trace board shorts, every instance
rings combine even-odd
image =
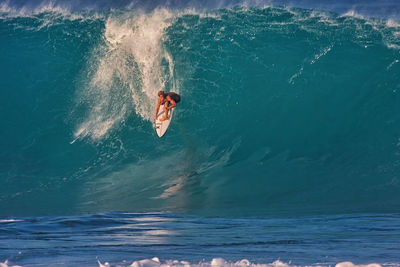
[[[178,94],[170,92],[171,93],[167,93],[167,95],[177,103],[179,103],[181,100],[181,98]]]

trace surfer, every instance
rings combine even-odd
[[[159,91],[158,94],[159,97],[156,109],[156,114],[154,120],[156,120],[160,105],[164,105],[164,109],[165,113],[163,117],[159,120],[162,121],[163,121],[167,119],[168,117],[168,110],[173,108],[177,106],[177,103],[179,103],[181,99],[179,95],[177,93],[171,92],[166,93],[163,91]]]

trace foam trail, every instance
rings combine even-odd
[[[215,258],[208,262],[201,262],[197,264],[192,264],[186,261],[172,260],[168,260],[164,262],[160,262],[159,257],[153,257],[155,258],[135,261],[129,266],[134,267],[242,267],[246,266],[255,267],[296,267],[309,266],[307,265],[296,265],[289,263],[285,263],[279,260],[277,260],[271,263],[260,263],[262,264],[253,263],[246,259],[234,262],[227,261],[222,258]],[[369,264],[365,264],[358,265],[351,262],[341,262],[337,264],[336,263],[335,267],[383,267],[379,264],[373,263]],[[107,267],[114,266],[109,263],[107,261],[103,264],[98,260],[99,267]],[[316,265],[321,267],[324,266],[329,266],[327,265]]]
[[[1,261],[0,263],[0,267],[21,267],[23,266],[17,265],[10,265],[7,259],[6,261],[2,263]]]

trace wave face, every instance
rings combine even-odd
[[[0,5],[1,136],[0,157],[0,213],[20,215],[94,212],[105,211],[164,211],[213,214],[387,212],[398,209],[400,201],[400,53],[400,21],[395,18],[367,18],[350,11],[341,15],[329,11],[271,6],[240,6],[203,11],[188,8],[176,9],[161,7],[149,10],[130,8],[102,10],[69,10],[51,4],[28,9],[14,6],[7,2]],[[156,92],[161,89],[178,92],[183,96],[167,134],[163,139],[157,139],[151,122],[156,104]]]

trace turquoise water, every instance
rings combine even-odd
[[[106,261],[113,265],[160,266],[153,257],[170,266],[187,261],[193,266],[241,266],[261,263],[265,266],[331,266],[348,260],[357,264],[378,263],[385,266],[398,266],[398,213],[400,205],[400,9],[398,3],[391,1],[374,2],[342,1],[335,3],[295,1],[289,5],[283,1],[241,3],[237,1],[157,2],[52,2],[0,1],[0,231],[0,263],[25,265],[107,266]],[[182,97],[166,135],[159,140],[152,125],[158,90],[178,92]]]
[[[207,11],[158,9],[149,12],[131,10],[91,11],[42,10],[27,14],[3,11],[0,22],[1,116],[1,161],[0,213],[18,215],[117,211],[163,211],[205,213],[253,213],[298,212],[302,213],[371,212],[393,212],[400,204],[399,166],[400,114],[399,110],[400,68],[399,60],[400,26],[398,20],[367,17],[298,8],[237,7]],[[168,133],[162,140],[156,137],[151,120],[154,116],[156,92],[161,89],[180,92],[182,99]]]

